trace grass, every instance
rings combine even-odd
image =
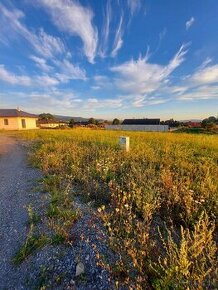
[[[28,236],[25,242],[18,251],[13,259],[13,261],[15,265],[19,265],[21,263],[29,256],[38,249],[39,249],[43,247],[48,243],[48,238],[45,236],[36,236],[31,234],[31,235]]]
[[[108,232],[111,248],[120,255],[120,261],[116,266],[108,264],[104,266],[115,274],[116,284],[131,285],[132,289],[207,289],[216,289],[214,282],[217,277],[216,268],[217,264],[215,246],[215,239],[218,211],[218,135],[177,133],[123,132],[83,129],[72,129],[70,130],[44,130],[17,132],[15,135],[35,142],[31,156],[32,163],[45,173],[44,186],[46,191],[50,192],[51,200],[47,210],[48,225],[54,232],[54,243],[65,242],[69,240],[69,231],[79,214],[73,208],[73,195],[79,192],[83,200],[93,200],[98,207],[98,214],[102,219]],[[123,152],[118,145],[118,137],[127,134],[130,138],[130,152]],[[195,277],[197,282],[192,282]]]
[[[218,129],[214,129],[198,128],[186,128],[184,127],[174,131],[174,133],[184,133],[199,134],[210,134],[208,135],[218,134]]]

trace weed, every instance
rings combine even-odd
[[[28,131],[16,133],[21,137],[32,140],[37,140],[37,146],[32,150],[31,159],[46,175],[44,182],[45,191],[49,192],[51,197],[47,212],[47,224],[53,232],[54,243],[69,242],[71,227],[80,214],[73,210],[73,188],[79,188],[84,200],[92,200],[99,206],[99,213],[108,231],[111,248],[119,254],[120,259],[113,272],[112,265],[107,265],[115,275],[117,285],[123,284],[131,285],[132,289],[143,289],[151,287],[158,289],[194,289],[211,288],[215,279],[214,268],[214,255],[215,239],[212,235],[218,214],[218,168],[217,164],[218,156],[218,135],[174,133],[128,132],[131,142],[131,147],[128,153],[122,151],[117,147],[118,137],[127,132],[116,132],[99,130],[73,129],[72,130]],[[162,237],[162,243],[158,232],[157,217],[161,218],[161,224],[172,225],[176,233],[166,230],[166,236]],[[153,286],[147,284],[152,280]]]
[[[48,242],[48,238],[45,236],[37,236],[33,235],[33,226],[31,225],[29,232],[29,233],[24,244],[19,250],[16,254],[13,260],[13,261],[15,265],[19,265],[21,263],[30,255],[35,251],[40,248],[44,247],[47,243]]]
[[[215,227],[214,223],[209,221],[207,214],[202,214],[199,220],[194,227],[193,231],[191,231],[182,227],[180,233],[181,237],[179,242],[175,242],[172,232],[167,228],[168,237],[167,240],[160,234],[161,240],[163,244],[165,254],[158,258],[158,262],[153,264],[153,268],[159,276],[159,279],[155,280],[154,287],[156,289],[187,289],[187,287],[190,289],[215,289],[215,284],[212,286],[213,282],[217,276],[216,269],[217,265],[216,256],[216,245],[213,239],[213,236]]]

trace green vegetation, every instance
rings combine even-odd
[[[69,230],[78,215],[73,209],[73,201],[71,195],[78,193],[87,200],[94,200],[98,208],[98,213],[108,231],[110,247],[120,255],[120,261],[114,266],[102,261],[115,277],[117,286],[126,284],[131,289],[216,289],[217,271],[215,235],[218,212],[218,135],[158,133],[122,132],[82,129],[73,130],[51,130],[20,132],[15,134],[30,140],[38,140],[31,157],[33,163],[45,173],[44,185],[46,190],[50,192],[51,199],[47,212],[48,225],[54,230],[53,242],[70,241]],[[118,146],[118,137],[124,134],[130,135],[130,152],[124,152]]]
[[[183,127],[178,129],[173,132],[175,133],[182,133],[199,134],[207,134],[209,135],[218,134],[218,128],[217,130],[214,126],[209,128],[208,127],[202,128],[191,128]]]
[[[30,255],[35,251],[40,248],[44,247],[48,242],[48,238],[46,236],[42,235],[36,235],[33,233],[34,231],[33,225],[31,225],[30,228],[28,235],[24,244],[25,245],[22,245],[18,252],[16,254],[13,260],[14,264],[17,265],[21,263]]]
[[[70,119],[69,123],[69,127],[73,128],[75,124],[75,120],[73,118],[71,119]]]
[[[214,117],[215,116],[210,116],[210,117],[203,120],[202,123],[202,127],[208,129],[212,129],[216,127],[217,124],[218,126],[218,118]]]
[[[55,119],[53,115],[49,113],[43,113],[39,115],[39,120],[46,120],[46,121],[50,120],[54,120]]]
[[[112,123],[114,125],[119,125],[120,124],[120,120],[116,118],[115,118]]]

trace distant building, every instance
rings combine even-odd
[[[124,122],[123,120],[122,125],[160,125],[160,119],[149,119],[146,118],[142,119],[124,119]]]
[[[88,125],[90,123],[87,121],[75,121],[74,125],[77,126],[79,126],[84,127]]]
[[[33,129],[37,129],[37,124],[38,116],[34,114],[32,114],[22,111],[18,109],[0,109],[0,130],[20,130]]]
[[[104,127],[108,130],[114,130],[133,131],[156,131],[161,132],[168,131],[169,127],[168,125],[160,125],[160,119],[150,119],[144,118],[146,119],[125,119],[122,123],[121,125],[107,125]]]
[[[185,125],[186,126],[190,128],[201,128],[201,122],[196,122],[188,121],[190,122],[186,122]]]
[[[69,123],[61,120],[57,120],[53,119],[55,120],[39,120],[39,122],[38,123],[40,128],[47,129],[51,129],[60,128],[68,126]]]

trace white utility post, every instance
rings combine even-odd
[[[119,139],[119,144],[121,148],[127,152],[129,151],[129,143],[130,145],[129,139],[130,141],[129,137],[125,136],[120,136]]]

